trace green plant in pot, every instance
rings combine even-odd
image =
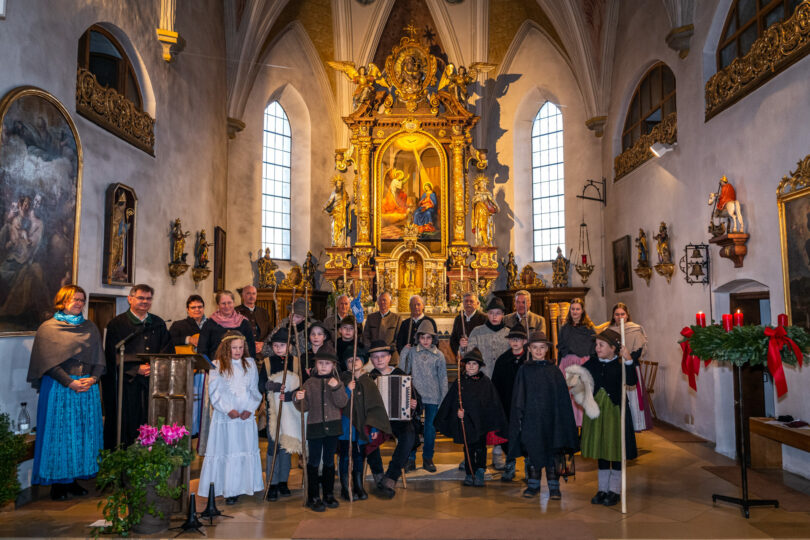
[[[190,464],[193,457],[190,447],[189,432],[184,426],[175,424],[170,426],[164,424],[156,427],[144,423],[139,429],[139,437],[130,447],[102,451],[99,459],[98,488],[110,491],[101,503],[105,519],[111,523],[106,532],[126,536],[131,529],[138,533],[149,534],[168,529],[171,506],[182,494],[184,487],[180,481],[180,468]]]
[[[20,490],[20,485],[17,479],[17,472],[19,460],[25,455],[26,447],[23,435],[14,434],[11,428],[11,422],[7,414],[0,414],[0,507],[11,501],[15,500]]]

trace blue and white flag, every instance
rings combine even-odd
[[[358,324],[362,324],[364,320],[364,310],[362,305],[361,296],[361,291],[351,302],[350,306],[354,316]]]

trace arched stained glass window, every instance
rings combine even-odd
[[[555,258],[558,245],[565,254],[564,183],[563,122],[561,110],[551,102],[546,102],[540,109],[533,122],[531,139],[532,151],[532,176],[534,261],[549,261]]]
[[[291,160],[291,133],[289,121],[285,112],[278,102],[274,101],[266,107],[264,115],[262,179],[262,250],[270,247],[270,257],[274,259],[290,260],[290,182]]]

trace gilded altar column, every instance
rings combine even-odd
[[[466,244],[465,237],[465,219],[466,215],[465,200],[465,196],[464,153],[466,145],[466,141],[461,129],[461,125],[454,125],[451,144],[453,159],[453,190],[454,194],[453,209],[453,244]]]
[[[356,195],[357,213],[357,241],[355,245],[354,254],[359,264],[366,265],[373,254],[373,250],[370,241],[370,196],[371,192],[370,185],[370,171],[371,139],[369,133],[369,126],[360,126],[360,132],[357,141],[359,148],[358,156],[359,182],[358,191]]]

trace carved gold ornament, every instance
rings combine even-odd
[[[131,101],[114,89],[103,86],[99,84],[94,74],[84,68],[79,67],[77,71],[76,109],[79,114],[86,117],[105,129],[113,133],[140,149],[154,156],[154,128],[155,120],[147,113],[139,110]]]
[[[777,196],[780,197],[810,186],[810,154],[797,163],[797,170],[790,172],[791,177],[784,176],[780,182],[777,189]]]
[[[624,176],[654,156],[649,147],[655,143],[664,143],[671,144],[677,142],[677,112],[672,112],[664,118],[662,122],[653,127],[650,133],[644,134],[638,139],[634,145],[621,153],[614,160],[615,181]]]
[[[400,44],[392,49],[392,54],[387,57],[385,67],[389,82],[399,100],[404,103],[408,112],[415,112],[418,103],[426,97],[428,86],[434,82],[437,69],[437,58],[431,54],[428,49],[415,39],[413,33],[410,37],[406,36],[401,39]]]
[[[792,16],[783,22],[772,25],[755,41],[746,55],[734,59],[729,65],[712,76],[705,85],[705,120],[708,120],[760,86],[810,52],[810,0],[806,0],[797,6]]]

